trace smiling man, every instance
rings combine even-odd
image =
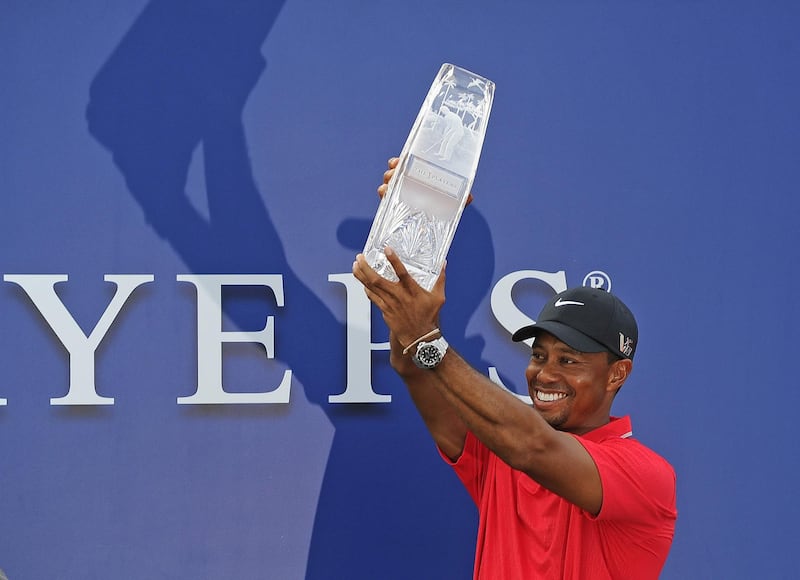
[[[395,253],[389,247],[384,251],[400,279],[396,283],[382,278],[358,254],[352,272],[364,285],[368,297],[379,307],[390,330],[391,364],[404,381],[443,458],[451,465],[479,508],[479,523],[474,571],[475,579],[657,579],[671,546],[676,516],[675,472],[665,460],[633,438],[630,418],[611,417],[612,402],[631,372],[639,333],[632,313],[617,297],[598,289],[575,288],[556,295],[543,309],[536,322],[515,332],[514,341],[534,339],[526,377],[534,406],[527,405],[471,367],[446,341],[439,327],[439,312],[444,303],[444,272],[431,292],[424,291],[411,277]]]

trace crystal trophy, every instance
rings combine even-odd
[[[425,289],[430,290],[438,278],[474,180],[492,104],[495,86],[494,82],[451,64],[443,64],[426,97],[400,155],[398,164],[376,213],[363,253],[368,263],[383,277],[393,281],[398,279],[383,251],[388,245],[395,251],[412,277]]]

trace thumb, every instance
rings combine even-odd
[[[445,291],[446,277],[446,272],[447,262],[445,261],[442,266],[440,273],[431,291],[433,293],[439,295],[444,296]]]

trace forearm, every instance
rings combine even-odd
[[[406,384],[409,394],[434,441],[444,454],[452,460],[457,459],[461,454],[468,429],[454,407],[445,397],[438,386],[439,380],[434,373],[419,368],[412,362],[410,354],[403,354],[403,346],[390,334],[391,352],[391,364]]]
[[[436,391],[463,423],[466,429],[470,431],[499,457],[511,465],[521,467],[523,463],[530,460],[531,454],[538,447],[545,448],[553,431],[535,410],[470,366],[455,350],[450,348],[439,366],[430,371],[423,371],[432,376],[426,380],[428,388],[434,387]]]
[[[419,333],[406,331],[404,339],[391,330],[390,335],[392,366],[403,379],[420,414],[438,446],[452,460],[460,457],[468,429],[504,461],[517,467],[519,461],[530,460],[538,445],[547,448],[547,437],[552,436],[553,431],[536,411],[471,367],[451,346],[438,366],[431,370],[418,368],[412,360],[415,340]],[[436,321],[427,324],[436,327]],[[423,330],[430,326],[417,326]]]

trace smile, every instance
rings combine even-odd
[[[535,396],[538,401],[547,402],[552,402],[560,400],[566,398],[568,394],[555,392],[546,393],[539,390],[535,390]]]

